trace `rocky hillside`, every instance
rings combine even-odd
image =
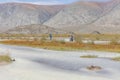
[[[48,20],[55,15],[62,9],[66,6],[62,5],[56,5],[52,6],[38,5],[23,3],[3,3],[5,4],[0,4],[0,32],[2,32],[8,29],[10,29],[14,27],[25,25],[36,24],[41,24]]]
[[[103,13],[105,13],[101,5],[100,7],[100,4],[95,2],[94,2],[77,2],[79,3],[75,3],[70,5],[57,14],[57,15],[45,23],[45,25],[48,25],[52,27],[59,28],[64,28],[68,29],[68,28],[72,30],[74,27],[89,24],[93,23],[95,21],[103,15]]]
[[[110,12],[106,14],[99,19],[97,21],[90,25],[92,27],[89,27],[94,29],[92,30],[98,31],[102,33],[113,33],[111,34],[116,33],[120,33],[120,1],[118,1],[116,6],[113,7]],[[92,31],[90,28],[89,31]]]
[[[38,24],[33,24],[29,25],[19,26],[12,29],[10,29],[4,33],[11,34],[46,34],[53,33],[58,34],[56,33],[62,34],[60,33],[64,34],[62,33],[68,33],[66,31],[62,30],[49,27],[44,25]]]
[[[90,2],[79,2],[72,4],[68,6],[60,12],[54,17],[48,21],[43,24],[56,28],[65,29],[71,31],[83,33],[91,33],[96,31],[102,33],[120,33],[120,14],[119,16],[120,12],[120,0],[112,0],[112,1],[104,3]]]
[[[52,6],[44,5],[39,5],[20,3],[10,3],[0,4],[0,32],[3,32],[7,30],[11,32],[9,33],[18,33],[18,32],[23,33],[30,32],[28,29],[29,27],[33,26],[32,29],[33,29],[33,33],[47,33],[51,32],[49,31],[50,29],[52,33],[53,32],[60,32],[63,30],[70,32],[89,33],[97,32],[102,33],[120,33],[120,0],[112,0],[108,2],[98,2],[82,1],[66,5],[56,5]],[[26,30],[26,27],[20,32],[21,28],[20,26],[25,26],[27,25],[28,25]],[[48,29],[43,25],[49,26],[49,29]],[[39,32],[39,29],[41,26],[41,30]],[[31,25],[34,24],[36,25]],[[35,27],[35,32],[34,30]],[[44,30],[43,28],[44,26]],[[38,30],[36,30],[37,28]],[[46,32],[45,30],[46,28]],[[20,27],[17,27],[18,26]]]

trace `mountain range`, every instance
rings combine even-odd
[[[97,2],[78,2],[71,5],[70,5],[59,12],[58,14],[48,21],[43,24],[48,25],[53,27],[58,28],[64,29],[63,28],[69,31],[72,31],[80,33],[89,33],[96,32],[96,31],[100,33],[120,33],[120,24],[118,24],[120,22],[119,19],[120,18],[119,11],[120,1],[118,0],[114,0],[109,2],[104,3],[100,2],[99,3]],[[116,25],[117,24],[117,27]]]
[[[62,34],[66,33],[66,31],[59,29],[57,29],[50,27],[40,24],[33,24],[29,25],[19,26],[8,30],[4,33],[11,34],[48,34],[52,32],[52,33],[57,34]],[[68,33],[68,32],[67,31],[67,33]]]
[[[24,29],[27,29],[32,26],[32,30],[33,29],[37,27],[33,27],[33,25],[40,27],[42,27],[41,30],[38,30],[37,33],[45,33],[43,32],[49,33],[49,29],[52,32],[62,32],[62,30],[67,32],[85,33],[91,33],[95,32],[104,33],[120,33],[120,1],[118,0],[112,0],[108,2],[95,2],[85,1],[81,1],[66,5],[39,5],[23,3],[10,3],[0,4],[0,12],[1,10],[0,17],[0,32],[4,32],[6,31],[12,33],[16,32],[19,33],[20,33],[20,31],[18,29],[22,29],[20,27],[24,28],[22,32],[24,32]],[[46,28],[46,26],[48,27],[50,28]],[[51,30],[52,28],[54,30]],[[13,32],[10,31],[15,31]],[[25,28],[26,26],[27,28]],[[44,26],[44,30],[43,28]],[[26,30],[28,31],[30,30]],[[17,29],[16,28],[17,26]]]
[[[26,25],[37,24],[41,24],[43,23],[55,15],[63,8],[64,8],[64,5],[55,5],[51,6],[47,5],[38,5],[23,3],[3,3],[5,4],[0,4],[0,31],[2,32],[7,30],[8,29],[14,28],[14,27]]]

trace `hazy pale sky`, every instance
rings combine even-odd
[[[81,1],[79,0],[0,0],[0,3],[11,2],[28,2],[26,3],[30,2],[29,3],[42,4],[66,4],[71,3],[77,1]],[[107,0],[86,0],[87,1],[109,1]],[[86,1],[84,0],[82,0],[82,1]]]

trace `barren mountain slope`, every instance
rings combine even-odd
[[[111,34],[116,33],[120,33],[120,1],[116,3],[118,4],[117,5],[113,7],[113,9],[108,13],[99,19],[94,23],[90,25],[91,30],[90,28],[89,31],[93,31],[93,30],[97,31],[101,33],[113,33]]]
[[[12,29],[10,29],[4,33],[15,34],[40,34],[43,33],[41,34],[52,33],[66,33],[66,31],[58,29],[57,29],[43,25],[39,24],[33,24],[29,25],[19,26]]]
[[[72,4],[68,6],[56,15],[56,16],[43,24],[48,25],[52,27],[59,28],[70,28],[76,26],[84,25],[93,23],[95,21],[104,13],[102,8],[101,4],[93,2],[79,2]]]
[[[65,29],[69,31],[71,31],[83,33],[91,33],[95,31],[98,31],[102,33],[109,33],[113,31],[111,30],[115,30],[112,32],[116,32],[117,29],[117,33],[120,33],[119,21],[120,15],[119,16],[120,12],[119,10],[120,10],[119,6],[120,6],[119,2],[120,2],[119,0],[111,0],[113,1],[103,3],[89,2],[80,2],[70,5],[66,8],[64,9],[60,12],[56,16],[45,23],[47,25],[52,27]],[[114,25],[114,29],[113,27]]]
[[[13,27],[15,27],[25,25],[36,24],[40,24],[46,21],[55,15],[62,9],[64,8],[64,5],[56,5],[52,6],[42,5],[38,5],[23,3],[3,3],[5,4],[0,4],[0,12],[1,10],[0,15],[0,31],[4,31]]]

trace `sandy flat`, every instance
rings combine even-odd
[[[120,80],[120,62],[116,62],[111,60],[110,58],[120,56],[120,54],[114,53],[103,52],[89,51],[71,51],[73,52],[67,51],[56,51],[33,48],[25,47],[12,46],[4,45],[0,45],[0,52],[2,53],[6,53],[4,52],[9,51],[11,56],[17,60],[11,64],[3,66],[0,66],[0,79],[3,80]],[[86,69],[86,67],[90,66],[91,65],[101,66],[102,68],[102,70],[98,71],[91,71]],[[101,58],[88,59],[84,59],[79,57],[83,55],[96,55],[100,57]]]

